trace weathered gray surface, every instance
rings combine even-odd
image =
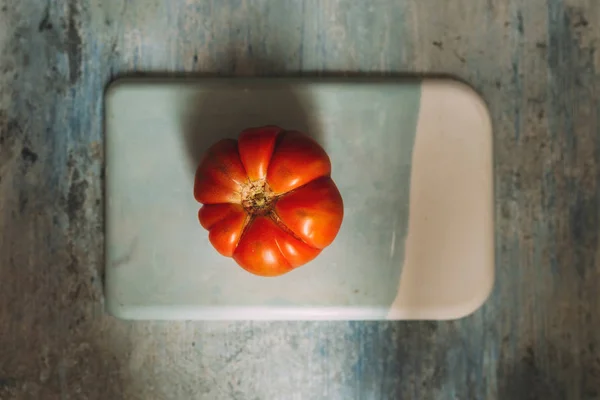
[[[172,399],[195,398],[218,399],[372,399],[420,398],[425,399],[600,399],[600,273],[598,257],[600,189],[599,75],[600,3],[594,0],[441,1],[437,0],[326,1],[92,0],[66,1],[0,0],[0,399]],[[472,83],[488,101],[494,121],[497,171],[497,282],[493,296],[484,308],[468,319],[447,323],[127,323],[102,315],[102,89],[113,76],[133,71],[184,71],[243,75],[309,72],[368,72],[376,74],[407,71],[452,73]]]

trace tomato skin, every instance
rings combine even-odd
[[[276,276],[281,275],[315,258],[322,251],[306,244],[286,232],[271,219],[261,216],[255,219],[238,244],[233,255],[234,260],[243,268],[252,273],[263,276]]]
[[[343,215],[343,205],[341,196],[333,180],[329,177],[323,177],[313,181],[280,199],[275,206],[275,211],[283,223],[298,237],[311,246],[322,249],[330,245],[335,238],[341,226]]]
[[[198,214],[199,222],[209,233],[209,241],[220,254],[234,259],[240,267],[255,275],[269,277],[282,275],[313,260],[322,250],[333,242],[339,231],[343,218],[343,202],[340,192],[331,178],[331,165],[329,157],[321,146],[311,138],[301,132],[284,130],[276,125],[245,129],[240,134],[237,141],[230,139],[221,140],[211,147],[197,169],[194,185],[194,197],[202,205]]]
[[[269,127],[252,128],[244,131],[239,135],[238,144],[238,150],[247,175],[250,180],[255,181],[261,179],[265,179],[267,175],[267,171],[275,146],[277,138],[282,131],[281,128],[275,126]]]
[[[201,224],[205,229],[209,230],[209,240],[218,252],[224,256],[231,257],[239,241],[245,226],[248,222],[249,218],[241,205],[224,203],[222,204],[211,204],[205,205],[200,209],[198,217]]]
[[[210,148],[197,170],[194,188],[194,197],[199,202],[205,204],[233,203],[239,201],[240,191],[243,184],[247,183],[248,179],[243,165],[239,157],[236,140],[226,139],[218,142]]]
[[[282,134],[280,138],[280,142],[270,161],[267,179],[270,185],[276,193],[285,193],[304,185],[317,178],[330,175],[331,171],[331,166],[329,158],[325,151],[313,140],[300,132],[290,131]]]

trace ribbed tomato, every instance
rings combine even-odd
[[[301,132],[284,130],[274,125],[243,130],[237,140],[225,139],[216,143],[210,148],[197,169],[194,187],[194,197],[202,206],[199,211],[199,223],[209,231],[209,240],[217,251],[224,256],[231,257],[244,269],[259,276],[276,276],[284,274],[314,259],[323,249],[331,244],[339,232],[343,217],[343,202],[339,191],[331,177],[331,165],[329,157],[321,146],[311,138]]]

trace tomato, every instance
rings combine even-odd
[[[198,214],[200,225],[209,231],[208,238],[214,248],[224,256],[231,257],[243,268],[253,274],[261,276],[279,276],[305,264],[317,257],[321,251],[333,242],[339,231],[343,217],[343,202],[339,191],[331,177],[331,163],[328,155],[318,143],[304,133],[284,130],[276,125],[245,129],[240,133],[238,140],[226,139],[219,141],[210,148],[198,167],[194,184],[194,197],[202,205]]]

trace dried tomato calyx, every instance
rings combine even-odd
[[[242,201],[242,205],[249,214],[254,215],[265,215],[270,213],[273,208],[273,203],[275,196],[268,184],[263,180],[252,182],[243,187],[241,193]]]

